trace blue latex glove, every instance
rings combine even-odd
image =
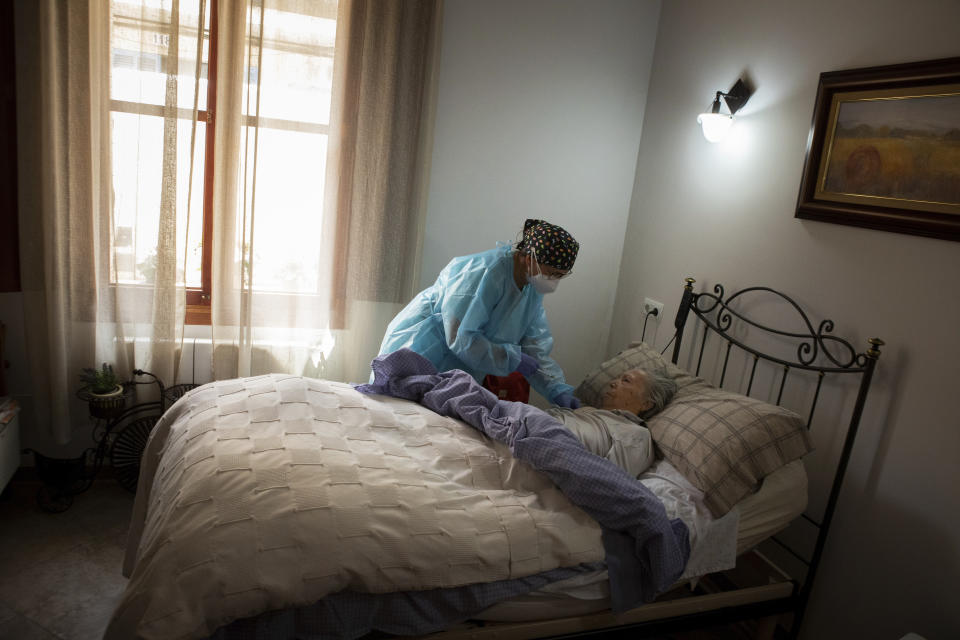
[[[539,363],[535,358],[524,353],[520,353],[520,357],[521,359],[519,364],[516,369],[516,371],[525,377],[528,377],[534,373],[539,369]]]
[[[564,392],[555,397],[552,401],[555,404],[561,407],[572,409],[579,409],[582,403],[570,392]]]

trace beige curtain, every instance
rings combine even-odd
[[[328,156],[327,181],[329,185],[327,207],[336,230],[335,258],[332,287],[335,328],[345,328],[347,302],[357,300],[402,303],[409,299],[418,271],[420,189],[426,165],[419,161],[430,153],[422,147],[425,109],[430,88],[431,61],[436,40],[435,21],[439,18],[436,2],[368,2],[357,0],[343,0],[340,4],[333,116],[336,139]]]
[[[44,0],[17,4],[17,23],[33,46],[24,66],[36,72],[18,80],[21,103],[35,105],[33,126],[21,128],[19,167],[21,176],[20,229],[27,346],[38,426],[53,444],[70,441],[74,425],[87,431],[86,406],[75,398],[81,368],[111,362],[122,379],[128,378],[135,366],[150,370],[172,384],[183,326],[183,287],[176,271],[185,247],[177,235],[178,202],[177,177],[183,157],[183,128],[190,132],[191,119],[177,118],[178,100],[190,102],[197,78],[179,75],[175,64],[169,69],[152,114],[126,114],[126,128],[144,134],[142,138],[124,139],[115,156],[110,131],[118,125],[116,114],[111,114],[111,31],[117,28],[108,0]],[[157,16],[165,39],[126,24],[127,40],[134,43],[131,55],[154,53],[159,41],[175,53],[183,43],[182,30],[196,32],[196,25],[180,24],[176,12]],[[136,287],[122,286],[123,279],[136,280],[134,236],[144,236],[157,253],[143,259],[150,277]],[[129,170],[131,156],[138,160],[145,179],[128,180],[123,203],[115,201],[118,166]],[[118,224],[118,216],[125,216],[130,225]],[[189,59],[189,52],[182,52],[175,60]],[[146,167],[158,169],[147,177]]]
[[[341,0],[335,8],[331,2],[304,3],[293,0],[267,0],[249,3],[221,3],[219,56],[234,62],[218,79],[217,161],[216,210],[237,212],[218,219],[214,260],[213,376],[219,379],[281,370],[349,381],[365,381],[387,323],[412,294],[418,269],[429,134],[440,13],[438,0]],[[299,261],[316,271],[308,287],[294,291],[269,291],[263,273],[267,266],[260,251],[277,225],[302,238],[290,243]],[[329,106],[329,112],[301,113],[293,125],[283,106],[269,100],[281,85],[300,86],[295,74],[331,73],[328,84],[309,83],[301,99],[309,103],[316,92]],[[280,127],[300,129],[301,146],[270,145]],[[317,26],[296,31],[287,18],[292,15]],[[308,166],[287,176],[276,176],[273,167]],[[296,40],[296,52],[280,51],[274,42]],[[322,27],[329,18],[335,18],[335,35]],[[301,209],[300,217],[288,215],[287,209]],[[332,52],[332,67],[322,66]],[[317,188],[305,192],[304,181]]]

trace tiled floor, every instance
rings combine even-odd
[[[0,499],[0,638],[14,640],[91,640],[100,638],[126,583],[121,573],[127,527],[133,503],[133,495],[108,478],[97,480],[89,490],[76,496],[71,508],[60,514],[45,513],[37,506],[35,495],[40,483],[15,478]]]

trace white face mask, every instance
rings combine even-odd
[[[527,276],[529,283],[542,295],[554,292],[557,288],[560,280],[554,279],[549,279],[541,274]]]
[[[559,280],[555,278],[548,278],[540,272],[539,265],[536,259],[536,252],[531,247],[531,255],[537,266],[538,273],[528,275],[527,279],[537,292],[543,295],[554,292],[558,288]]]

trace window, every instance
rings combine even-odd
[[[208,324],[212,290],[212,250],[214,242],[214,216],[235,216],[237,265],[257,292],[290,295],[317,294],[320,268],[316,244],[320,237],[337,9],[335,1],[301,2],[281,1],[265,7],[263,1],[250,3],[242,46],[228,49],[242,52],[243,60],[217,60],[221,32],[214,0],[113,0],[111,22],[111,121],[114,207],[112,227],[111,282],[117,286],[149,288],[157,275],[158,253],[176,245],[176,282],[186,290],[188,324]],[[238,211],[214,211],[215,143],[218,119],[239,117],[241,166],[251,173],[239,180]],[[241,87],[219,82],[232,95],[219,97],[221,104],[241,104],[239,114],[223,114],[218,109],[218,75],[236,67],[241,64]],[[257,208],[256,229],[248,223]]]

